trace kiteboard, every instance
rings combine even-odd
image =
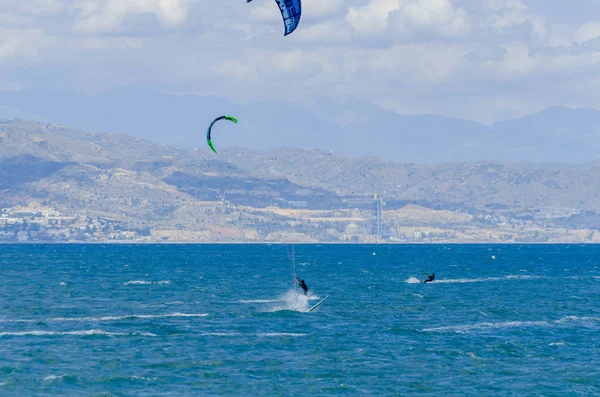
[[[328,297],[328,295],[327,295],[317,303],[308,310],[308,312],[310,312],[314,310],[322,304]]]

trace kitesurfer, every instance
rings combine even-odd
[[[433,271],[431,275],[425,274],[427,277],[427,279],[423,282],[425,283],[430,282],[434,280],[435,276],[434,272]]]
[[[307,295],[308,289],[308,288],[304,280],[302,279],[296,278],[296,279],[298,282],[298,284],[302,289],[303,290],[305,295]]]

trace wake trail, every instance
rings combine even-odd
[[[428,284],[437,284],[460,283],[471,283],[488,282],[492,282],[512,280],[531,280],[546,279],[549,277],[541,276],[515,275],[510,275],[502,277],[493,277],[471,278],[444,279],[437,279],[427,283]],[[422,281],[412,276],[404,281],[409,284],[413,284],[422,283]]]

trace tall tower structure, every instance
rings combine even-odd
[[[377,238],[381,238],[383,233],[382,232],[382,200],[381,196],[375,194],[372,205],[372,221],[371,230],[373,236],[374,234]]]

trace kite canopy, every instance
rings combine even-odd
[[[300,21],[301,13],[301,0],[275,0],[278,4],[284,21],[285,27],[285,32],[284,36],[286,36],[293,32],[297,27]],[[251,2],[253,0],[247,0],[247,3]]]
[[[237,119],[231,116],[220,116],[213,120],[209,126],[207,132],[206,138],[209,146],[216,154],[217,152],[212,143],[211,136],[212,129],[214,124],[219,121],[222,120],[228,120],[236,124],[239,123]]]

